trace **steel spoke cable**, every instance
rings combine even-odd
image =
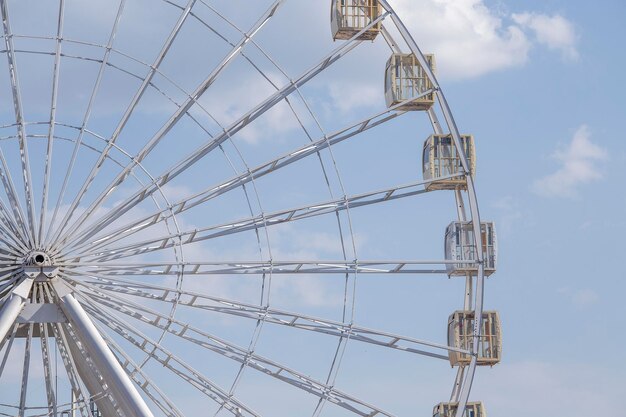
[[[110,337],[103,330],[101,326],[96,326],[105,341],[116,355],[119,361],[130,377],[157,406],[169,417],[185,417],[182,413],[164,393],[158,387],[142,368],[136,364],[128,354]],[[156,391],[152,393],[151,389]]]
[[[136,166],[140,162],[153,150],[167,133],[171,130],[196,102],[209,88],[219,76],[240,53],[249,41],[271,18],[284,0],[276,0],[263,16],[256,22],[250,30],[242,39],[223,59],[200,85],[196,89],[193,93],[176,111],[170,118],[137,154],[133,157],[133,161],[123,170],[95,200],[89,207],[74,223],[69,231],[63,235],[57,234],[58,239],[61,244],[77,230],[81,227],[90,215],[97,210],[114,189],[122,183]],[[79,201],[86,190],[86,188],[79,193]],[[116,137],[114,134],[110,142],[114,142]],[[74,211],[74,204],[70,209]],[[185,18],[189,15],[185,12]],[[159,65],[153,65],[155,68]],[[106,147],[104,154],[108,149]],[[146,82],[146,89],[148,85]]]
[[[39,226],[38,233],[36,241],[39,245],[43,245],[46,214],[48,207],[49,184],[51,172],[52,164],[53,141],[56,116],[59,76],[61,60],[62,41],[64,20],[65,4],[65,0],[59,0],[59,8],[58,17],[56,46],[54,62],[52,87],[48,136],[48,142],[46,151],[42,197]]]
[[[173,43],[183,26],[196,0],[189,0],[185,9],[181,14],[152,65],[148,73],[144,78],[141,85],[135,94],[110,138],[107,145],[101,154],[70,206],[56,231],[52,236],[54,241],[58,241],[61,234],[64,230],[78,205],[95,177],[99,172],[106,157],[127,123],[150,84],[156,73],[156,69],[160,66],[170,49]]]
[[[178,214],[234,189],[253,180],[268,174],[311,155],[315,155],[319,151],[326,148],[330,144],[335,144],[353,137],[399,116],[406,112],[396,112],[396,108],[415,99],[412,99],[358,121],[347,126],[310,144],[300,147],[295,150],[266,162],[241,175],[233,177],[226,181],[184,198],[173,204],[170,211]],[[166,211],[153,213],[133,222],[111,231],[110,236],[126,233],[134,233],[144,228],[163,220]],[[76,244],[83,243],[94,235],[105,226],[103,225],[94,226],[93,230],[83,233],[80,237],[75,239]]]
[[[304,72],[300,77],[290,82],[280,90],[261,103],[230,125],[228,129],[207,143],[201,146],[184,158],[176,163],[163,174],[158,177],[156,181],[139,190],[119,204],[115,209],[109,210],[109,213],[96,220],[92,226],[98,228],[104,227],[116,218],[138,204],[154,192],[157,185],[163,186],[192,166],[230,137],[235,134],[255,120],[295,90],[295,88],[305,84],[356,47],[361,42],[350,42],[336,49],[315,65]],[[66,234],[62,240],[66,240],[72,236]],[[131,164],[129,170],[135,166]],[[382,15],[379,20],[386,16]]]
[[[423,353],[409,344],[428,346],[435,349],[458,352],[468,354],[467,350],[405,336],[359,326],[302,314],[255,305],[194,292],[184,291],[178,303],[182,306],[256,320],[263,315],[267,323],[282,325],[309,331],[318,332],[334,336],[351,333],[354,340],[375,344],[384,347],[422,354]],[[110,292],[162,302],[171,303],[173,295],[178,291],[173,289],[156,285],[146,284],[117,278],[113,279],[100,277],[96,274],[89,274],[96,282],[86,282],[69,274],[65,278],[79,285],[88,288],[97,287],[99,291]],[[144,290],[149,289],[162,292],[155,294]],[[201,304],[204,299],[210,304]],[[127,302],[119,298],[118,302]],[[409,345],[399,344],[401,341]]]
[[[118,26],[121,19],[125,4],[125,0],[120,0],[120,2],[109,38],[108,42],[105,48],[105,52],[93,87],[90,96],[86,110],[82,122],[80,131],[75,144],[57,200],[51,221],[46,233],[45,244],[49,243],[48,239],[55,222],[66,191],[76,160],[79,148],[82,141],[83,134],[91,115],[91,113],[101,82],[117,32]]]
[[[14,340],[15,340],[19,325],[17,323],[13,325],[13,329],[9,338],[6,338],[0,342],[0,347],[4,347],[8,339],[8,343],[6,346],[5,352],[3,356],[2,362],[0,364],[0,377],[3,375],[4,371]]]
[[[185,245],[232,234],[245,232],[260,226],[272,226],[301,220],[331,213],[346,211],[349,207],[358,208],[415,196],[427,192],[424,187],[431,182],[430,180],[413,183],[353,196],[348,196],[332,201],[319,202],[308,206],[296,207],[273,213],[264,214],[215,225],[183,231],[176,235],[162,235],[149,239],[120,246],[104,247],[103,243],[118,242],[122,237],[109,238],[110,234],[102,240],[92,240],[92,248],[78,252],[74,255],[69,255],[74,251],[68,251],[64,258],[70,259],[75,256],[93,256],[102,261],[114,258],[126,257],[166,249],[173,245],[181,243]]]
[[[22,101],[16,60],[9,17],[8,5],[6,0],[0,0],[0,10],[2,17],[6,48],[8,52],[7,56],[13,99],[14,109],[16,121],[18,125],[18,131],[23,184],[27,209],[29,236],[33,244],[37,244],[37,238],[35,230],[36,226],[35,206],[28,150],[24,121]]]
[[[289,368],[256,355],[252,355],[250,360],[244,362],[250,367],[305,391],[315,395],[327,397],[332,403],[356,414],[363,416],[379,415],[393,417],[393,415],[366,402],[351,396],[297,372]],[[224,356],[239,362],[244,361],[247,350],[242,348],[243,353],[237,354],[230,349],[220,348],[215,348],[215,352],[224,354]],[[141,333],[129,324],[116,318],[109,314],[108,318],[117,325],[138,335]],[[86,303],[93,314],[98,314],[100,319],[106,313],[94,306],[94,302],[90,301],[86,301]],[[83,292],[79,293],[83,299],[89,297]],[[124,312],[117,308],[113,308],[108,311]],[[103,300],[99,300],[99,304],[104,304]],[[116,329],[113,329],[121,335],[123,334]],[[94,298],[91,294],[90,298]],[[96,313],[99,309],[100,313]],[[183,331],[181,334],[185,335]],[[147,338],[140,336],[147,340]]]
[[[0,147],[0,181],[1,181],[6,194],[9,200],[9,204],[12,209],[14,222],[19,228],[19,232],[23,240],[27,244],[32,244],[32,238],[29,234],[22,210],[18,195],[3,152]]]
[[[226,409],[237,417],[237,410],[243,410],[250,416],[261,417],[234,397],[230,396],[222,389],[196,370],[190,365],[170,351],[161,346],[138,330],[126,323],[118,319],[113,314],[108,314],[95,304],[88,295],[83,292],[78,292],[79,297],[84,301],[83,306],[94,318],[142,351],[150,355],[158,362],[191,385],[199,390],[218,404],[227,403]],[[172,362],[181,366],[183,370],[174,368]],[[156,353],[164,355],[165,359],[161,357]]]
[[[89,397],[84,394],[83,388],[80,383],[80,379],[77,373],[77,367],[70,353],[66,336],[61,327],[61,323],[54,323],[52,326],[53,335],[67,375],[72,391],[73,395],[76,400],[76,404],[82,417],[94,417],[87,405],[86,399]],[[48,286],[44,290],[48,298],[48,301],[52,302],[54,298]]]

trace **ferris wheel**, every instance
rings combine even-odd
[[[388,0],[277,1],[141,0],[97,1],[58,0],[53,2],[0,0],[3,29],[0,65],[0,382],[0,416],[134,417],[171,416],[399,416],[431,414],[435,417],[486,417],[485,405],[470,396],[477,366],[495,366],[502,357],[499,313],[484,309],[485,278],[496,271],[497,249],[494,223],[481,220],[474,182],[476,151],[474,136],[460,133],[436,76],[436,57],[422,52]],[[403,379],[408,369],[424,369],[410,380],[445,380],[448,387],[423,410],[410,393],[419,387],[402,383],[404,391],[383,382]],[[452,303],[458,306],[443,316],[438,311]],[[372,75],[381,86],[367,89]]]

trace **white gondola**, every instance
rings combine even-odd
[[[482,317],[482,326],[478,349],[477,365],[482,366],[492,366],[500,362],[502,351],[502,334],[500,318],[497,311],[484,311]],[[448,345],[461,349],[470,351],[473,343],[474,311],[456,311],[449,317],[448,326]],[[450,350],[449,355],[450,362],[452,366],[464,366],[469,364],[471,359],[471,355]]]
[[[450,263],[446,265],[448,276],[454,276],[472,274],[477,274],[479,264],[471,262],[477,260],[477,253],[474,235],[474,228],[472,222],[451,222],[446,229],[445,238],[445,254],[446,260],[459,261],[463,261],[458,263]],[[495,226],[493,222],[481,222],[481,237],[483,256],[484,273],[487,277],[496,271],[497,261],[497,243],[496,239]]]
[[[458,403],[440,403],[434,407],[433,412],[433,417],[455,417],[458,407]],[[486,412],[482,402],[467,402],[465,412],[465,417],[486,417]]]
[[[430,180],[445,177],[449,178],[434,181],[427,184],[425,188],[429,191],[434,190],[442,190],[467,189],[465,173],[461,161],[461,154],[458,152],[451,135],[432,135],[424,142],[423,153],[423,176],[424,180]],[[473,135],[462,135],[460,138],[462,148],[468,160],[470,174],[475,175],[476,165],[476,158]]]
[[[400,110],[428,110],[433,106],[435,98],[434,92],[423,94],[433,88],[432,82],[422,67],[414,54],[398,54],[394,53],[388,60],[385,73],[385,95],[387,107],[390,107],[409,99],[416,99],[399,107]],[[432,71],[435,72],[435,61],[433,55],[424,55]]]
[[[331,25],[333,40],[348,40],[365,28],[382,14],[382,9],[379,4],[378,0],[332,0],[331,7]],[[366,30],[355,39],[362,40],[373,40],[379,34],[381,27],[381,23],[379,22]]]

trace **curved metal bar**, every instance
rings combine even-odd
[[[436,91],[436,95],[447,124],[449,128],[462,164],[467,180],[467,192],[470,206],[471,220],[475,231],[480,231],[480,218],[473,178],[470,171],[468,161],[461,143],[459,131],[451,112],[450,108],[435,76],[417,44],[404,24],[395,13],[387,0],[379,0],[379,2],[391,15],[392,20],[407,44],[412,53],[414,53],[422,67],[431,81]],[[459,403],[455,417],[463,417],[471,389],[476,369],[478,348],[482,326],[482,320],[474,319],[472,358],[467,370],[459,398]],[[474,311],[474,317],[482,318],[484,291],[484,270],[482,245],[480,233],[474,233],[476,252],[478,262],[477,283]]]

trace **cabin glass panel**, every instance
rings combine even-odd
[[[436,179],[443,177],[454,176],[449,178],[431,182],[426,186],[427,190],[456,189],[466,189],[467,187],[464,172],[461,161],[461,155],[458,151],[451,135],[432,135],[424,142],[423,163],[423,176],[424,180]],[[469,168],[472,175],[475,173],[475,154],[474,141],[472,135],[462,135],[460,138],[461,145],[468,160]]]
[[[433,413],[433,417],[455,417],[456,412],[458,408],[458,403],[440,403],[434,407]],[[486,417],[486,413],[483,404],[480,402],[469,402],[466,404],[465,417]]]
[[[482,323],[481,335],[479,339],[478,355],[477,364],[481,366],[492,366],[500,362],[501,358],[501,345],[502,335],[499,314],[495,311],[484,311],[482,318]],[[467,350],[471,350],[473,339],[474,315],[474,311],[457,311],[450,316],[448,324],[448,344],[457,348]],[[468,365],[472,359],[470,355],[458,352],[450,351],[449,356],[450,362],[452,366],[461,366]]]
[[[393,54],[387,62],[385,78],[385,89],[386,103],[388,107],[393,106],[410,99],[414,100],[399,107],[402,110],[428,110],[434,103],[434,93],[422,94],[431,89],[433,86],[424,69],[419,62],[414,54]],[[424,55],[433,73],[435,69],[433,55]]]
[[[331,7],[331,26],[334,40],[347,40],[351,38],[369,25],[380,16],[382,10],[379,4],[378,0],[332,0]],[[380,33],[381,23],[378,22],[355,39],[362,40],[373,40]]]
[[[454,222],[449,225],[446,230],[445,241],[445,250],[446,260],[461,261],[475,261],[477,257],[473,223],[469,221],[467,222]],[[495,226],[493,222],[481,222],[481,238],[484,261],[484,275],[488,276],[495,272],[497,263],[497,246],[495,230]],[[476,275],[478,271],[478,265],[474,263],[460,262],[458,263],[446,264],[448,275],[464,275],[471,274]]]

